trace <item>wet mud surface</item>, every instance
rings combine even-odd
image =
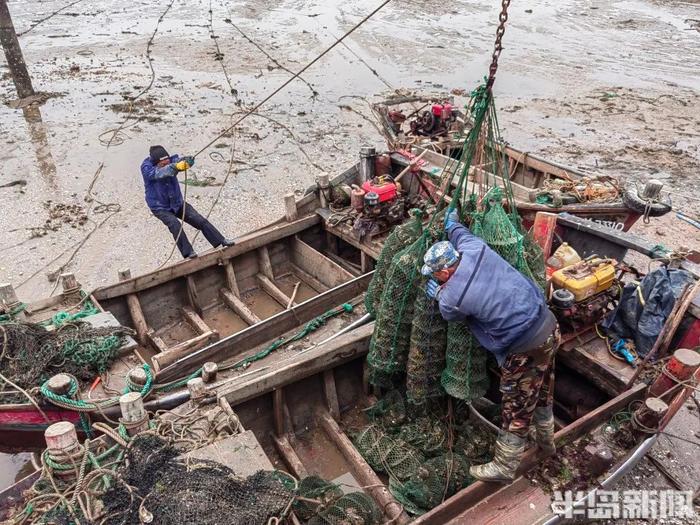
[[[140,2],[47,0],[34,2],[8,1],[35,89],[50,94],[42,105],[15,109],[16,95],[4,59],[0,59],[0,140],[3,150],[0,172],[0,282],[13,282],[22,301],[34,300],[51,294],[57,269],[75,272],[86,290],[116,281],[119,269],[130,268],[133,275],[156,269],[169,258],[173,238],[145,206],[139,166],[151,144],[161,143],[172,153],[188,154],[201,148],[335,40],[379,4],[368,0],[333,1],[271,1],[148,0]],[[503,136],[513,145],[585,171],[617,175],[641,181],[651,177],[663,180],[675,206],[693,217],[700,215],[700,31],[697,1],[624,0],[619,1],[541,0],[512,6],[495,90]],[[357,160],[360,145],[384,146],[368,105],[397,89],[427,93],[448,93],[454,89],[472,89],[488,70],[499,4],[482,0],[433,2],[395,0],[260,110],[199,155],[190,175],[209,184],[187,186],[188,200],[228,236],[237,236],[283,214],[283,195],[302,191],[321,173],[336,174]],[[670,215],[634,229],[669,246],[700,246],[700,230]],[[200,235],[194,244],[199,252],[209,248]],[[52,209],[64,210],[69,216],[52,217]]]

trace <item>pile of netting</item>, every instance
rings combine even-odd
[[[288,488],[283,473],[272,471],[260,471],[244,479],[237,477],[231,469],[213,461],[180,457],[180,453],[166,441],[152,434],[141,434],[131,441],[125,455],[123,466],[116,470],[114,485],[102,496],[104,515],[100,522],[106,525],[139,525],[143,523],[194,523],[202,525],[229,524],[266,524],[271,517],[279,518],[287,513],[294,499],[294,491]]]
[[[42,384],[56,373],[63,372],[71,375],[83,382],[91,382],[97,375],[105,373],[116,357],[117,351],[124,343],[124,337],[134,335],[133,330],[121,326],[96,328],[85,322],[74,321],[65,322],[51,331],[41,324],[21,322],[7,322],[0,325],[0,340],[2,347],[0,354],[0,385],[3,391],[17,390],[7,380],[26,390],[31,390]],[[23,394],[3,394],[4,401],[20,400]]]
[[[419,515],[425,513],[473,481],[469,474],[469,466],[490,461],[495,436],[485,429],[469,422],[466,404],[457,404],[453,414],[444,401],[433,401],[424,404],[418,409],[407,401],[404,395],[395,390],[390,392],[366,411],[370,424],[352,433],[354,445],[373,469],[389,476],[389,490],[410,514]],[[460,421],[460,425],[454,425],[452,421]]]
[[[366,301],[368,311],[375,315],[375,327],[368,354],[369,382],[384,389],[405,388],[409,402],[419,405],[447,394],[460,400],[469,401],[483,396],[489,387],[487,353],[479,344],[467,325],[461,322],[444,323],[436,302],[426,297],[424,292],[427,279],[420,274],[424,254],[433,243],[446,238],[443,225],[446,202],[439,202],[437,208],[441,210],[424,223],[419,213],[391,233],[378,260],[375,275],[369,288]],[[543,288],[545,281],[545,265],[542,251],[523,227],[515,206],[510,180],[508,163],[504,156],[491,92],[483,86],[473,92],[469,107],[474,125],[466,137],[461,159],[449,163],[444,169],[439,185],[451,199],[450,209],[459,209],[461,221],[478,237],[526,277]]]

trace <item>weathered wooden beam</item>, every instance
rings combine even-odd
[[[212,266],[218,265],[222,258],[231,258],[251,251],[271,243],[300,232],[320,222],[320,218],[314,214],[303,217],[292,223],[277,224],[260,230],[255,231],[238,238],[235,245],[209,253],[205,253],[196,258],[184,260],[173,265],[126,281],[99,288],[94,293],[99,300],[104,300],[144,290],[187,275]]]
[[[237,281],[234,268],[232,262],[229,260],[224,263],[224,267],[226,275],[227,286],[230,291],[238,298],[240,298],[240,292]]]
[[[285,217],[288,222],[292,222],[297,219],[298,213],[296,201],[294,193],[286,194],[284,198],[285,208]]]
[[[360,255],[361,265],[360,265],[362,273],[366,273],[374,270],[375,266],[375,261],[364,252],[361,252]]]
[[[258,282],[266,293],[272,297],[272,298],[286,309],[288,304],[290,303],[290,298],[285,294],[266,276],[262,274],[257,274],[256,278]],[[293,303],[294,306],[297,303]]]
[[[294,274],[317,292],[321,293],[326,291],[331,288],[323,283],[307,272],[294,264],[290,264],[291,269]]]
[[[243,349],[251,349],[258,345],[271,340],[329,310],[365,292],[374,273],[370,273],[354,279],[336,288],[327,291],[307,301],[272,316],[250,327],[225,338],[203,350],[162,371],[161,379],[169,378],[173,379],[195,369],[207,361],[215,361],[220,362],[239,354]]]
[[[230,291],[222,288],[220,294],[225,304],[230,308],[249,325],[253,325],[261,322],[260,318],[248,308],[246,304]]]
[[[187,340],[179,343],[163,352],[153,356],[152,360],[157,372],[192,352],[196,351],[219,339],[219,333],[215,331],[210,331]]]
[[[148,340],[156,351],[160,353],[164,353],[168,351],[168,348],[164,341],[157,335],[153,329],[148,329],[146,336]]]
[[[192,275],[186,275],[186,281],[188,301],[193,310],[199,315],[201,316],[203,312],[202,306],[199,298],[195,280]]]
[[[260,271],[263,275],[269,279],[269,280],[274,281],[275,278],[267,246],[264,246],[258,249],[258,260]]]
[[[231,405],[235,406],[257,396],[317,374],[328,368],[335,367],[352,360],[363,356],[367,353],[371,336],[373,331],[374,323],[369,323],[322,345],[281,361],[271,363],[270,368],[260,375],[222,385],[218,390],[218,395],[227,398]]]
[[[293,475],[299,479],[302,479],[308,476],[308,472],[294,449],[286,435],[280,436],[275,436],[273,433],[272,439],[275,446],[282,459]]]
[[[214,330],[211,329],[197,313],[187,306],[182,306],[181,311],[186,322],[200,335]]]
[[[284,394],[283,387],[273,390],[273,415],[275,435],[279,437],[284,435],[286,433],[284,413]]]
[[[313,248],[296,236],[292,241],[292,259],[296,265],[308,272],[314,274],[318,280],[330,287],[335,287],[350,279],[354,276],[328,257]]]
[[[361,485],[368,486],[367,490],[382,510],[387,519],[399,524],[407,524],[410,520],[406,513],[374,471],[355,448],[350,440],[342,431],[331,415],[327,413],[320,413],[317,417],[324,431],[330,440],[334,443],[348,463],[354,476]]]
[[[324,394],[327,408],[332,417],[339,421],[340,418],[340,411],[338,398],[336,388],[334,373],[333,369],[328,369],[323,372],[323,378]]]

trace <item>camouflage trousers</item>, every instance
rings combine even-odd
[[[558,325],[550,337],[540,346],[527,352],[512,354],[507,357],[501,368],[500,390],[502,394],[502,429],[523,438],[527,437],[531,421],[536,407],[542,407],[551,405],[553,401],[554,375],[554,357],[560,341],[560,333]]]

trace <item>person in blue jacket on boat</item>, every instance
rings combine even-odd
[[[207,241],[214,247],[235,245],[235,241],[226,239],[208,220],[200,214],[188,203],[184,202],[177,175],[193,166],[195,161],[192,156],[182,157],[178,155],[170,156],[163,146],[157,145],[150,147],[149,156],[142,161],[141,172],[144,181],[146,202],[153,214],[167,226],[174,238],[178,248],[184,258],[193,258],[197,255],[183,229],[182,220],[202,232]]]
[[[430,247],[424,257],[423,275],[432,276],[426,286],[426,294],[438,301],[441,314],[446,321],[464,321],[481,345],[494,355],[501,369],[502,417],[502,429],[496,444],[494,459],[490,463],[470,467],[472,477],[485,481],[509,481],[513,479],[525,449],[530,426],[534,422],[537,445],[547,454],[555,453],[553,412],[554,356],[560,340],[559,328],[556,319],[547,306],[542,292],[538,286],[519,272],[459,222],[456,209],[447,214],[445,223],[448,240],[439,242]]]

